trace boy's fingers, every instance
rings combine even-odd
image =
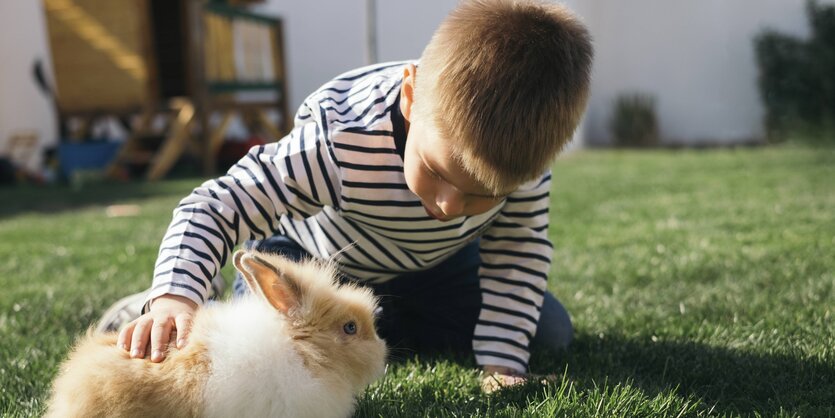
[[[150,318],[141,318],[137,322],[131,340],[131,349],[130,353],[132,358],[144,358],[145,354],[145,349],[150,336],[151,326],[154,321]]]
[[[515,375],[509,375],[497,373],[483,375],[481,387],[482,391],[487,394],[491,393],[503,388],[523,383],[527,381],[527,376],[517,374]]]
[[[175,319],[175,324],[177,331],[177,338],[176,345],[178,349],[182,348],[186,345],[192,322],[192,316],[187,313],[182,313],[177,315]]]
[[[152,326],[150,335],[151,337],[151,362],[161,362],[164,358],[164,350],[167,346],[169,341],[172,324],[171,318],[166,318],[168,319],[154,321],[154,325]]]
[[[135,321],[132,321],[121,330],[118,336],[117,341],[117,347],[122,349],[129,352],[131,345],[131,339],[136,323]]]

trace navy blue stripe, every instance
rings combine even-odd
[[[313,244],[313,249],[315,249],[315,252],[321,254],[321,252],[319,249],[319,243],[316,238],[308,223],[311,219],[309,218],[303,221],[304,226],[308,233]]]
[[[292,222],[288,222],[289,225],[292,230],[293,234],[295,234],[295,238],[294,239],[291,235],[291,240],[297,243],[301,246],[301,243],[304,241],[301,239],[301,235],[298,231],[295,225],[295,222],[290,221]],[[289,235],[291,234],[286,234]]]
[[[353,151],[374,154],[396,154],[396,150],[393,148],[375,148],[355,145],[336,142],[332,145],[336,148],[343,149],[350,151]]]
[[[484,320],[479,319],[477,322],[478,324],[486,326],[491,326],[505,329],[521,333],[528,337],[530,341],[533,337],[531,332],[525,329],[521,328],[511,325],[503,323]]]
[[[346,267],[353,269],[358,270],[375,273],[380,273],[384,274],[393,275],[403,274],[403,272],[393,271],[390,269],[377,269],[368,267],[360,264],[356,264],[356,262],[350,263],[340,262],[340,264]]]
[[[520,197],[518,198],[510,196],[506,199],[508,203],[514,203],[534,201],[547,198],[551,192],[547,191],[539,195],[526,197]]]
[[[200,284],[204,289],[208,289],[208,286],[206,280],[200,278],[187,270],[179,268],[174,268],[169,270],[160,272],[154,275],[154,279],[155,278],[171,273],[188,276],[194,281]]]
[[[385,183],[359,182],[353,181],[343,180],[341,185],[353,188],[376,189],[406,190],[408,190],[408,185],[401,183]]]
[[[288,191],[290,191],[294,196],[308,205],[319,208],[323,206],[318,202],[313,200],[307,196],[298,189],[292,186],[291,186],[289,182],[285,182],[284,184]]]
[[[336,158],[335,151],[333,150],[329,135],[327,115],[325,109],[320,105],[320,117],[321,129],[319,124],[316,125],[316,137],[323,139],[327,147],[326,147],[332,160],[338,167],[342,167],[342,163]],[[320,135],[320,129],[322,130]]]
[[[175,246],[163,247],[160,248],[160,252],[167,250],[172,250],[181,251],[185,249],[192,251],[196,255],[201,258],[206,260],[214,264],[215,260],[213,259],[207,254],[192,247],[187,244],[182,244],[182,243]]]
[[[345,247],[345,246],[338,244],[334,238],[328,233],[326,226],[322,225],[320,229],[328,242],[330,243],[332,247],[336,248],[338,250]],[[342,256],[354,263],[358,262],[346,251],[338,253]],[[351,241],[345,240],[348,244],[346,245],[351,245]]]
[[[206,247],[210,250],[214,258],[208,259],[214,264],[216,261],[222,259],[216,248],[212,245],[210,241],[201,235],[192,232],[184,231],[185,232],[166,235],[163,241],[168,240],[172,238],[183,237],[198,239],[204,243]]]
[[[399,62],[392,64],[383,65],[375,67],[372,69],[356,75],[348,76],[334,79],[336,81],[349,81],[354,80],[373,73],[380,72],[385,69],[398,66],[404,66],[408,62],[404,61],[403,62]]]
[[[546,208],[539,210],[531,212],[507,212],[503,211],[502,214],[507,217],[525,218],[529,218],[537,216],[548,213],[549,209],[550,208]]]
[[[340,100],[336,100],[338,96],[326,96],[321,102],[329,101],[337,105],[341,105],[350,99],[369,89],[375,90],[378,85],[372,82],[368,82],[363,85],[362,84],[356,84],[346,89],[340,89],[332,87],[321,89],[320,92],[332,92],[340,94],[352,92]],[[361,85],[363,87],[358,88]]]
[[[341,130],[344,132],[360,134],[368,136],[392,136],[395,134],[391,131],[385,130],[367,130],[363,127],[348,127]]]
[[[191,227],[192,226],[202,230],[214,236],[219,239],[223,243],[223,247],[221,250],[221,256],[219,259],[221,265],[225,265],[227,260],[227,254],[231,252],[232,247],[228,246],[226,241],[223,238],[220,233],[213,229],[199,223],[190,223]]]
[[[478,341],[484,341],[499,342],[511,345],[526,351],[530,348],[523,344],[511,339],[498,337],[488,336],[481,336],[475,335],[477,336],[473,336],[473,340]]]
[[[547,280],[547,273],[539,271],[524,267],[517,264],[509,264],[511,263],[503,264],[494,264],[482,262],[481,266],[490,269],[510,269],[515,270],[529,274]]]
[[[380,171],[399,172],[403,172],[402,166],[394,165],[372,165],[352,163],[346,162],[342,162],[340,166],[347,168],[364,171]]]
[[[538,322],[535,318],[525,313],[493,305],[482,303],[482,309],[488,310],[518,317],[529,321],[532,325],[536,326]]]
[[[341,212],[345,214],[349,214],[360,215],[369,218],[377,220],[399,222],[431,221],[434,221],[435,219],[428,216],[410,217],[396,217],[379,215],[375,215],[369,214],[347,209],[343,209]]]
[[[376,88],[378,84],[368,82],[362,88],[356,89],[360,84],[355,84],[350,87],[345,89],[341,89],[333,87],[324,88],[319,90],[318,92],[331,92],[336,93],[341,95],[342,94],[355,90],[354,92],[345,97],[341,100],[337,100],[335,96],[327,96],[319,102],[330,101],[337,105],[341,105],[350,98],[355,96],[361,93],[370,88]]]
[[[452,248],[455,250],[451,251],[446,251],[436,256],[429,258],[425,261],[426,265],[430,265],[434,264],[437,260],[442,259],[448,258],[449,257],[455,253],[461,248],[463,248],[464,247],[455,248],[455,246],[450,246],[452,247],[445,247],[444,249],[448,250]]]
[[[215,222],[219,223],[218,219],[213,217],[207,212],[203,208],[198,208],[188,207],[190,206],[207,205],[211,209],[213,209],[211,204],[207,202],[188,202],[190,203],[178,205],[177,210],[188,213],[199,213],[204,214],[213,218]],[[218,213],[213,211],[223,222],[230,229],[235,229],[234,224]]]
[[[445,231],[457,229],[461,227],[466,222],[464,221],[457,224],[453,224],[445,226],[433,228],[423,228],[419,227],[407,229],[399,228],[384,227],[379,225],[369,223],[359,219],[354,220],[367,226],[381,230],[392,232],[411,233],[424,233]]]
[[[461,242],[469,239],[473,232],[481,228],[485,224],[481,224],[471,228],[457,236],[445,238],[429,239],[405,239],[401,238],[389,237],[388,238],[394,241],[406,243],[426,244],[435,243],[440,243],[445,242],[456,241]]]
[[[203,209],[197,208],[185,208],[181,211],[189,213],[197,213],[205,215],[213,221],[217,227],[217,230],[223,235],[223,239],[226,243],[229,248],[233,248],[235,244],[224,228],[222,226],[218,220],[207,211]],[[187,219],[182,220],[187,222],[193,219]],[[231,228],[233,226],[227,225]],[[171,229],[173,226],[168,228]]]
[[[219,213],[227,206],[214,190],[208,189],[208,191],[216,203],[209,202],[209,208],[215,213],[222,217]],[[236,241],[239,236],[240,226],[240,216],[234,211],[230,211],[233,215],[232,224],[233,222],[233,229],[236,234]]]
[[[180,225],[185,223],[186,224],[193,220],[189,218],[184,218],[175,223],[169,225],[168,227],[168,231],[169,231]]]
[[[535,188],[541,187],[542,185],[551,180],[551,173],[549,173],[544,177],[542,178]]]
[[[339,209],[340,203],[336,193],[335,187],[331,183],[329,173],[328,166],[325,165],[324,159],[321,151],[322,143],[321,141],[317,141],[317,149],[316,156],[321,170],[322,180],[325,184],[328,190],[329,195],[331,200],[330,203],[334,208]]]
[[[357,100],[353,103],[346,107],[341,109],[335,106],[328,106],[325,108],[341,116],[344,116],[349,113],[353,110],[360,104],[364,102],[374,95],[376,91],[379,86],[375,85],[368,87],[373,87],[369,93],[364,98]],[[348,98],[355,95],[364,90],[363,88],[340,101],[330,100],[336,105],[340,105],[346,102]],[[320,103],[323,103],[332,98],[328,97],[321,100]]]
[[[405,256],[409,259],[413,266],[417,267],[422,265],[423,264],[416,259],[410,252],[407,248],[405,251],[402,247],[398,246],[398,247]]]
[[[376,99],[369,104],[359,115],[352,119],[337,120],[333,123],[345,124],[349,123],[356,122],[362,119],[378,104],[386,101],[391,93],[394,89],[399,87],[399,83],[396,83],[391,89],[382,96]],[[385,117],[387,112],[385,112],[377,115],[366,123],[369,125],[381,117]]]
[[[181,257],[177,255],[172,255],[161,261],[155,264],[155,269],[160,267],[160,266],[173,259],[181,260],[187,262],[197,265],[205,277],[213,277],[215,274],[210,273],[203,264],[186,258]]]
[[[514,242],[533,243],[545,245],[553,249],[551,242],[545,239],[533,237],[511,237],[507,236],[503,237],[498,237],[490,235],[483,235],[482,239],[489,241],[503,241]]]
[[[522,366],[523,368],[527,369],[527,364],[521,359],[515,356],[509,354],[496,352],[492,351],[474,350],[474,354],[502,358],[507,359],[516,362]]]
[[[284,158],[284,164],[286,168],[288,177],[295,180],[295,173],[292,164],[292,160],[291,158],[292,152],[288,150],[287,154]],[[292,144],[293,143],[288,143],[287,145],[288,149]]]
[[[289,202],[282,192],[276,180],[270,171],[270,168],[266,166],[260,159],[257,159],[258,162],[267,179],[276,195],[281,202],[287,212],[292,210],[300,214],[305,218],[311,215],[297,208],[289,203]],[[280,214],[276,213],[276,219],[280,218]]]
[[[492,254],[519,257],[533,258],[542,261],[546,263],[550,263],[551,261],[548,257],[533,253],[524,252],[508,250],[499,250],[480,248],[480,254]]]
[[[220,178],[213,181],[217,184],[222,188],[229,192],[229,195],[233,200],[237,208],[236,213],[239,213],[244,220],[244,221],[252,232],[257,232],[261,235],[266,236],[266,234],[256,226],[254,224],[247,214],[248,211],[246,211],[242,203],[231,187],[222,182]]]
[[[454,243],[454,244],[441,247],[436,247],[432,249],[428,250],[411,249],[407,250],[412,253],[419,254],[429,254],[447,250],[453,248],[458,247],[460,243]]]
[[[246,187],[243,185],[238,177],[233,177],[234,182],[241,190],[251,201],[254,206],[264,220],[267,221],[268,227],[270,231],[274,231],[275,229],[273,226],[272,221],[270,216],[266,210],[258,201],[252,194],[250,194]],[[259,181],[257,178],[253,177],[251,179],[254,183],[258,183]],[[262,235],[266,236],[267,233],[261,232]],[[260,229],[253,229],[253,231],[260,231]],[[270,201],[269,196],[267,196],[267,200]]]
[[[528,228],[536,232],[540,232],[548,228],[548,224],[540,226],[534,227],[530,227],[524,226],[520,224],[512,222],[495,222],[490,226],[501,228],[509,228],[513,229]]]
[[[200,298],[201,302],[205,302],[204,298],[200,292],[191,286],[184,284],[173,282],[165,282],[153,287],[152,291],[165,286],[177,287],[186,289],[194,293]],[[145,312],[143,306],[143,313]]]
[[[382,253],[398,266],[405,270],[407,269],[405,265],[401,263],[399,259],[390,253],[385,247],[381,245],[366,232],[360,228],[359,228],[349,219],[345,217],[345,221],[354,228],[355,232],[356,231],[370,242]]]
[[[528,288],[540,295],[544,295],[545,290],[538,288],[532,284],[523,281],[510,279],[484,275],[480,275],[481,280],[492,280],[497,282],[514,286],[520,286]]]
[[[488,289],[482,287],[480,292],[490,294],[496,296],[507,298],[533,307],[537,309],[538,312],[542,309],[532,301],[522,297],[509,293],[499,292]]]
[[[369,205],[378,207],[382,206],[403,207],[423,207],[422,203],[419,201],[408,201],[386,200],[371,200],[367,199],[353,198],[345,196],[343,199],[346,203],[347,202],[365,205]]]
[[[386,108],[385,112],[380,113],[375,116],[365,123],[370,126],[378,120],[388,116],[391,114],[393,109],[398,108],[399,104],[399,91],[395,96],[395,100],[390,106]],[[400,81],[393,86],[386,94],[386,96],[390,95],[393,90],[399,89]],[[401,157],[404,156],[400,153]]]
[[[239,164],[235,164],[248,174],[250,179],[256,187],[263,195],[270,203],[272,200],[262,184],[262,181],[249,168]],[[270,231],[274,231],[277,229],[273,223],[273,219],[261,205],[257,201],[253,196],[246,192],[261,213],[263,218],[267,221]],[[243,188],[243,186],[236,177],[236,184]]]
[[[329,220],[331,225],[340,233],[347,242],[355,242],[349,238],[349,235],[344,232],[330,216],[327,212],[323,211],[322,214]],[[356,245],[352,248],[354,248],[369,260],[375,264],[382,268],[386,268],[386,266],[378,261],[358,245]]]
[[[312,195],[313,200],[320,201],[310,166],[307,156],[305,153],[304,134],[304,130],[301,130],[299,137],[300,147],[300,151],[299,155],[302,161],[305,172],[307,176],[308,181],[310,185],[310,191]]]

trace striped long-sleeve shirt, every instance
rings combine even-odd
[[[208,297],[210,282],[229,258],[234,247],[244,241],[282,234],[292,238],[314,257],[336,261],[341,271],[363,282],[376,283],[436,265],[480,236],[480,286],[483,301],[474,335],[473,347],[478,364],[506,366],[524,372],[529,358],[528,345],[536,330],[553,249],[547,236],[550,173],[524,185],[486,213],[441,222],[428,216],[418,197],[407,188],[403,170],[403,155],[406,139],[405,123],[398,104],[404,62],[363,67],[335,78],[308,97],[295,116],[294,129],[282,141],[254,148],[222,177],[205,182],[180,202],[162,242],[155,268],[153,286],[146,303],[164,294],[182,295],[201,305]]]

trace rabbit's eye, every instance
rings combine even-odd
[[[350,321],[346,323],[345,323],[343,327],[343,331],[347,334],[349,335],[353,335],[357,332],[357,327],[354,321]]]

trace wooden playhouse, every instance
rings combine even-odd
[[[162,178],[185,152],[198,157],[206,174],[214,172],[215,159],[231,120],[237,115],[253,130],[259,130],[275,141],[287,131],[290,122],[286,99],[286,87],[281,20],[255,13],[246,8],[246,1],[169,0],[43,0],[55,73],[56,104],[63,134],[76,140],[86,138],[91,125],[102,118],[115,118],[129,131],[129,137],[108,170],[113,174],[127,167],[142,167],[143,176],[151,180]]]

